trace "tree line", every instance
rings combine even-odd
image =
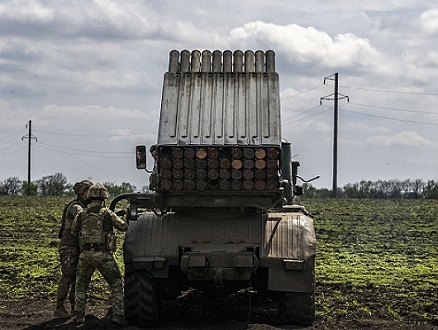
[[[356,183],[349,183],[338,189],[337,194],[338,198],[358,198],[381,199],[399,199],[403,198],[424,199],[433,199],[438,198],[438,182],[433,180],[425,181],[418,179],[413,180],[407,179],[405,180],[384,180],[372,181],[362,180]],[[74,196],[73,184],[69,183],[65,175],[61,173],[55,173],[55,174],[42,177],[41,179],[31,182],[30,187],[27,182],[19,179],[19,177],[9,177],[0,183],[0,195],[21,195],[44,196]],[[303,183],[303,197],[308,198],[329,198],[333,196],[333,191],[326,188],[317,188],[308,183]],[[127,182],[123,182],[119,185],[111,182],[104,182],[110,196],[113,197],[125,193],[131,193],[137,191],[137,187]],[[148,186],[146,185],[141,188],[142,192],[148,192]]]
[[[68,182],[66,176],[61,173],[54,173],[56,174],[44,176],[40,179],[33,181],[29,185],[27,181],[23,181],[18,177],[10,177],[1,182],[0,183],[0,195],[20,195],[43,196],[74,196],[75,194],[73,188],[74,184]],[[123,182],[119,185],[111,182],[104,182],[103,184],[108,190],[109,195],[112,197],[125,193],[131,193],[137,191],[137,187],[127,182]],[[146,185],[142,190],[148,189]]]
[[[405,180],[380,180],[376,181],[362,180],[356,183],[349,183],[345,185],[337,190],[337,196],[340,198],[353,198],[384,199],[400,199],[404,198],[419,199],[434,199],[438,198],[438,182],[432,180],[424,181],[420,179],[411,180],[410,178]],[[319,189],[306,182],[303,186],[303,197],[310,198],[328,198],[333,196],[333,191],[325,188]]]

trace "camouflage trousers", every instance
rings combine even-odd
[[[57,307],[63,306],[65,300],[68,294],[69,300],[73,310],[75,303],[75,294],[76,272],[78,262],[79,252],[79,248],[74,246],[63,245],[59,245],[58,251],[61,265],[61,276],[60,280],[58,284],[57,299]]]
[[[112,307],[115,315],[124,315],[123,291],[122,278],[119,268],[111,252],[97,251],[82,251],[79,257],[79,261],[77,271],[75,312],[85,313],[86,299],[86,293],[93,274],[96,269],[100,272],[110,286]]]

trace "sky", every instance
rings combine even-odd
[[[339,93],[348,97],[339,100],[338,164],[337,183],[339,187],[364,180],[438,180],[438,12],[437,1],[417,0],[333,0],[210,1],[196,0],[119,1],[97,0],[26,0],[1,1],[0,9],[0,183],[11,176],[27,181],[28,163],[29,121],[31,121],[31,181],[60,172],[72,183],[86,178],[96,182],[131,183],[139,189],[148,183],[148,173],[135,168],[135,146],[156,143],[163,77],[168,67],[168,55],[171,50],[274,50],[276,54],[276,69],[280,76],[282,120],[282,136],[292,144],[294,159],[300,162],[299,175],[306,179],[320,175],[319,179],[312,182],[315,187],[331,189],[333,180],[334,103],[324,97],[334,94],[333,74],[339,73]]]

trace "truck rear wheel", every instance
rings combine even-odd
[[[159,296],[156,279],[152,278],[151,272],[144,270],[131,270],[125,274],[125,291],[124,296],[125,316],[129,324],[132,324],[140,326],[151,326],[157,323],[161,306],[161,300]]]
[[[282,323],[287,324],[309,325],[313,323],[315,319],[315,299],[314,290],[311,292],[283,292],[280,299],[280,319]]]

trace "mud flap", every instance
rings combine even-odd
[[[315,277],[314,272],[315,258],[314,256],[307,260],[302,262],[290,262],[290,260],[286,260],[283,268],[275,268],[273,267],[269,268],[268,283],[268,291],[275,291],[298,292],[310,292],[314,291],[314,285]]]
[[[299,271],[297,270],[292,270],[277,268],[269,268],[268,287],[268,291],[277,291],[300,292],[310,292],[313,287],[313,271],[309,269]]]

